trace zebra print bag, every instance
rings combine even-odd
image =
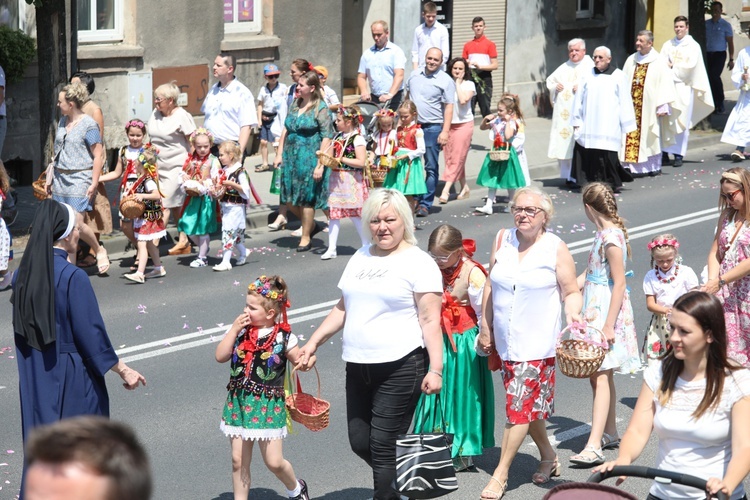
[[[442,432],[434,433],[410,434],[399,435],[396,444],[396,490],[412,499],[427,499],[436,498],[454,492],[459,488],[451,455],[453,435]],[[436,398],[437,408],[442,418],[443,414],[438,393]],[[446,429],[444,419],[442,429]]]

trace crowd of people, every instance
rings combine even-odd
[[[374,499],[401,499],[394,487],[397,436],[413,427],[418,432],[444,431],[454,435],[451,450],[455,471],[471,470],[484,449],[495,446],[495,403],[492,371],[499,371],[506,395],[499,461],[479,498],[499,500],[505,494],[514,459],[528,434],[541,454],[532,482],[542,486],[563,473],[561,461],[548,436],[545,422],[555,413],[556,345],[563,323],[579,332],[596,331],[607,353],[599,369],[588,378],[592,390],[591,427],[584,449],[568,458],[573,465],[605,469],[634,462],[655,430],[660,440],[657,467],[707,478],[709,490],[743,498],[742,480],[750,471],[750,436],[740,424],[750,411],[750,203],[750,172],[731,167],[721,175],[717,231],[701,277],[680,260],[676,236],[660,233],[647,244],[653,269],[644,277],[643,288],[651,321],[640,349],[626,277],[632,250],[615,194],[634,177],[658,175],[672,153],[674,167],[681,167],[691,127],[713,109],[713,97],[699,47],[690,36],[685,16],[674,19],[675,37],[656,52],[651,31],[638,32],[635,52],[619,70],[608,47],[597,47],[589,59],[583,39],[569,41],[569,59],[546,80],[555,107],[548,155],[559,160],[561,177],[572,187],[580,187],[584,213],[597,229],[585,269],[577,269],[567,245],[548,228],[555,211],[550,195],[532,186],[524,150],[525,124],[518,96],[501,93],[492,114],[491,72],[497,65],[497,49],[483,35],[484,19],[473,19],[475,39],[466,44],[462,57],[449,58],[446,28],[436,21],[436,5],[427,1],[412,46],[413,71],[404,86],[405,54],[388,40],[388,23],[377,20],[371,27],[374,44],[361,58],[358,83],[363,99],[378,103],[373,132],[364,131],[362,109],[343,105],[325,83],[329,70],[299,58],[291,63],[292,86],[279,83],[280,68],[268,63],[258,98],[236,78],[234,57],[220,53],[212,65],[216,82],[203,103],[203,127],[177,104],[179,89],[171,82],[154,91],[154,112],[146,122],[134,117],[124,125],[129,144],[120,149],[114,169],[104,173],[102,110],[91,99],[93,79],[80,73],[59,93],[60,120],[46,185],[50,198],[38,206],[28,243],[16,275],[7,272],[10,242],[0,218],[0,289],[13,283],[13,325],[20,377],[23,438],[28,450],[21,497],[45,490],[44,474],[71,461],[82,463],[101,477],[110,473],[76,455],[48,454],[44,444],[62,432],[81,437],[75,444],[107,438],[144,464],[143,450],[128,430],[85,419],[44,427],[80,415],[110,415],[104,373],[117,372],[130,390],[147,380],[116,357],[87,276],[74,265],[89,252],[79,252],[79,239],[86,241],[99,274],[107,274],[110,259],[97,237],[107,224],[97,220],[104,182],[119,181],[121,198],[142,202],[146,210],[132,219],[120,212],[120,227],[137,250],[127,281],[138,284],[167,274],[157,247],[171,218],[180,232],[170,255],[198,253],[190,268],[207,268],[211,235],[221,230],[219,273],[245,264],[248,252],[244,242],[247,202],[259,199],[243,161],[252,129],[261,126],[262,162],[256,172],[273,169],[281,208],[270,230],[284,230],[291,212],[301,221],[297,252],[308,252],[317,231],[316,209],[328,217],[328,246],[321,260],[336,259],[341,219],[350,218],[362,243],[337,282],[342,297],[303,346],[286,319],[290,290],[282,276],[260,276],[248,286],[244,309],[216,347],[215,360],[230,363],[230,379],[219,428],[230,441],[234,497],[246,498],[251,487],[250,464],[256,440],[266,466],[282,482],[290,499],[308,500],[311,492],[281,451],[287,428],[284,383],[289,365],[305,371],[315,368],[317,350],[342,331],[348,437],[352,451],[372,469]],[[513,227],[499,230],[493,240],[488,270],[472,258],[477,245],[448,224],[431,233],[426,252],[416,245],[415,218],[428,216],[438,187],[440,149],[445,147],[445,184],[438,203],[470,196],[464,168],[473,133],[475,103],[483,113],[479,129],[489,132],[492,143],[476,183],[488,189],[486,203],[475,210],[478,215],[493,214],[497,189],[508,189],[509,202],[499,209],[513,215]],[[615,372],[632,373],[645,369],[644,381],[631,422],[621,439],[617,426]],[[654,483],[649,498],[693,497],[678,487]],[[726,130],[742,137],[742,106],[736,107]],[[382,189],[373,188],[372,169],[387,169]],[[148,476],[138,486],[141,499],[151,494]],[[7,175],[0,169],[0,191],[7,193]],[[748,80],[746,68],[732,79],[739,85]],[[620,448],[616,459],[607,461],[604,451]],[[31,305],[49,304],[43,315]]]

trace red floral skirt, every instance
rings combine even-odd
[[[546,359],[518,362],[503,360],[502,375],[506,393],[506,422],[513,425],[526,424],[536,420],[547,420],[554,412],[555,358],[551,357]]]

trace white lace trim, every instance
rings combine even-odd
[[[220,423],[220,429],[227,437],[240,437],[244,440],[267,440],[282,439],[287,436],[287,427],[285,426],[279,429],[249,429],[228,425],[222,420]]]

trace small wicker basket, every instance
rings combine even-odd
[[[371,176],[373,183],[373,187],[377,188],[378,187],[382,187],[387,176],[388,172],[388,168],[377,168],[373,166],[370,171]]]
[[[587,378],[598,371],[607,353],[608,348],[604,334],[598,329],[588,325],[573,325],[568,326],[560,332],[557,343],[556,352],[557,363],[560,370],[564,375],[574,378]],[[586,339],[576,338],[563,338],[567,336],[572,337],[574,331],[580,328],[584,329]],[[592,339],[593,334],[599,336],[603,342]]]
[[[199,189],[201,186],[200,182],[196,180],[191,179],[186,181],[183,185],[184,186],[184,190],[187,196],[196,197],[203,196],[204,193]]]
[[[333,169],[337,169],[341,167],[341,163],[339,159],[325,153],[321,152],[317,153],[318,158],[320,163],[325,166]]]
[[[302,392],[302,390],[298,374],[296,374],[296,393],[293,387],[292,392],[286,398],[286,406],[292,420],[302,424],[311,431],[319,431],[325,429],[329,424],[330,403],[320,398],[321,384],[319,373],[316,367],[314,367],[316,373],[318,384],[318,396],[316,397]]]
[[[510,146],[507,148],[493,149],[489,152],[490,160],[493,161],[507,161],[510,156]]]
[[[33,195],[39,200],[42,201],[48,198],[49,196],[47,192],[46,181],[46,170],[42,172],[37,180],[32,182]]]
[[[136,199],[134,195],[130,195],[125,197],[121,200],[119,209],[123,216],[128,219],[132,219],[141,217],[145,211],[145,202],[140,200]]]

